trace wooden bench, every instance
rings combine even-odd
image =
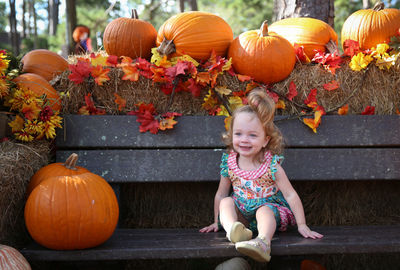
[[[195,116],[179,116],[177,126],[173,129],[155,135],[148,133],[141,133],[135,116],[87,116],[69,115],[65,117],[64,128],[57,134],[57,161],[62,161],[74,151],[80,156],[78,164],[103,177],[112,184],[117,195],[124,184],[134,182],[215,182],[219,180],[219,165],[224,146],[220,138],[224,127],[223,117]],[[286,139],[285,161],[282,165],[291,181],[297,181],[400,180],[400,116],[371,116],[352,115],[348,116],[324,116],[323,121],[316,135],[298,120],[284,120],[276,122]],[[202,234],[198,232],[198,228],[184,229],[133,229],[117,228],[113,236],[104,244],[93,249],[70,251],[59,251],[49,250],[33,243],[21,250],[22,254],[30,261],[103,261],[118,260],[232,257],[240,255],[227,240],[224,232]],[[311,227],[326,236],[322,239],[314,240],[302,238],[295,228],[287,232],[277,233],[272,242],[272,256],[327,254],[370,253],[400,253],[400,224],[384,226],[351,226]]]

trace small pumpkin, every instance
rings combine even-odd
[[[48,100],[53,111],[59,111],[61,108],[61,104],[60,97],[55,89],[50,85],[48,81],[41,76],[33,73],[24,73],[13,79],[19,88],[30,90],[40,96],[46,94]]]
[[[188,12],[184,12],[173,16],[163,23],[158,32],[157,41],[158,50],[160,54],[171,56],[178,56],[186,54],[197,60],[207,60],[210,56],[212,49],[214,49],[217,55],[226,56],[227,50],[233,39],[233,33],[231,28],[228,23],[220,17],[211,13],[196,11],[192,11]]]
[[[323,52],[327,51],[327,44],[329,48],[331,42],[334,44],[337,49],[338,37],[334,29],[328,24],[321,20],[313,18],[300,17],[298,18],[287,18],[274,23],[269,26],[269,32],[274,32],[286,38],[292,45],[297,44],[304,47],[304,51],[308,58],[312,59],[315,54],[315,50],[319,50]]]
[[[29,196],[33,189],[37,186],[42,182],[48,178],[58,176],[63,176],[78,175],[83,173],[90,172],[87,169],[76,165],[78,160],[78,156],[76,153],[72,153],[66,160],[64,163],[60,162],[50,164],[43,167],[36,172],[31,178],[26,191],[27,196]]]
[[[21,59],[22,67],[22,72],[27,73],[34,73],[41,76],[48,81],[52,80],[55,76],[60,74],[64,71],[68,69],[68,62],[61,56],[51,51],[44,49],[36,49],[38,50],[33,50],[24,55],[25,56]]]
[[[228,56],[232,58],[232,64],[237,73],[253,77],[256,81],[268,84],[277,82],[282,80],[289,76],[293,69],[296,61],[295,51],[292,45],[284,38],[272,32],[268,32],[268,26],[266,20],[261,26],[260,30],[253,30],[242,33],[232,42],[229,49]]]
[[[0,244],[0,269],[3,270],[31,270],[30,264],[28,262],[20,252],[14,248],[9,246],[3,245]]]
[[[113,190],[109,184],[101,177],[95,174],[89,172],[78,175],[52,177],[45,180],[32,191],[26,203],[24,213],[26,226],[30,234],[35,241],[47,248],[59,250],[67,250],[91,248],[101,244],[107,240],[113,233],[118,222],[119,210],[117,199]]]
[[[106,27],[103,36],[103,44],[106,51],[109,55],[124,56],[128,56],[132,58],[136,58],[139,57],[148,59],[151,55],[151,50],[155,45],[157,34],[157,32],[153,25],[146,21],[139,19],[136,10],[132,10],[132,18],[118,18],[110,22]]]
[[[362,50],[370,49],[381,43],[387,43],[390,41],[390,37],[395,36],[400,27],[400,10],[392,8],[385,9],[383,2],[379,2],[371,9],[365,9],[356,11],[347,18],[343,25],[341,33],[342,47],[344,42],[349,39],[359,42],[359,45]]]

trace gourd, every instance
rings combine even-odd
[[[63,250],[83,249],[94,247],[103,243],[112,235],[118,222],[119,210],[117,199],[113,190],[109,184],[101,177],[95,174],[89,172],[78,175],[52,177],[45,180],[38,185],[31,193],[26,203],[24,213],[26,226],[33,239],[40,244],[50,249]]]
[[[68,62],[61,56],[51,51],[44,49],[36,49],[38,50],[33,50],[24,55],[25,56],[21,59],[22,67],[22,72],[27,73],[33,73],[41,76],[48,81],[52,80],[55,76],[60,74],[64,71],[68,69]]]
[[[48,100],[53,111],[59,111],[61,108],[61,103],[60,98],[56,90],[50,85],[48,81],[41,76],[33,73],[25,73],[20,75],[13,80],[17,85],[18,87],[23,89],[30,90],[40,96],[46,94]]]
[[[31,270],[30,264],[28,262],[19,251],[12,247],[0,244],[0,269],[3,270]]]
[[[188,12],[184,12],[173,16],[163,23],[158,32],[157,39],[158,52],[163,55],[173,56],[188,55],[197,60],[208,60],[213,48],[215,51],[216,55],[226,56],[227,50],[233,39],[233,33],[231,27],[220,17],[211,13],[196,11],[192,11]]]
[[[396,35],[400,27],[400,10],[392,8],[385,9],[383,2],[378,2],[373,9],[365,9],[356,11],[347,18],[343,25],[341,33],[342,46],[345,41],[349,39],[359,42],[359,45],[362,50],[370,49],[381,43],[387,43],[390,41],[390,37]]]
[[[266,84],[278,82],[286,78],[293,70],[296,60],[295,52],[293,46],[284,38],[272,32],[268,32],[268,26],[266,20],[261,26],[260,30],[253,30],[242,33],[231,43],[228,53],[228,57],[231,57],[233,66],[236,72],[253,77],[255,81],[266,83]]]
[[[280,35],[288,40],[292,45],[297,44],[304,47],[304,52],[308,58],[312,59],[316,52],[313,50],[319,50],[323,52],[327,51],[327,45],[331,43],[337,48],[338,38],[337,34],[331,26],[323,21],[315,18],[309,18],[301,17],[299,18],[289,18],[278,21],[274,23],[269,26],[269,32],[274,32]]]
[[[49,164],[39,169],[31,178],[26,191],[27,196],[29,196],[33,189],[37,186],[42,182],[48,178],[58,176],[63,176],[78,175],[83,173],[90,172],[87,169],[76,165],[78,159],[78,155],[76,153],[72,153],[67,159],[64,163],[60,162],[54,163]]]
[[[132,18],[118,18],[110,22],[106,27],[103,36],[103,44],[106,51],[109,55],[126,56],[133,58],[141,57],[142,58],[150,58],[151,54],[151,49],[155,47],[157,32],[153,25],[146,21],[139,19],[136,10],[132,10]]]

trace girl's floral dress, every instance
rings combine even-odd
[[[285,231],[288,225],[295,225],[295,221],[294,216],[287,202],[278,188],[275,181],[276,165],[281,163],[284,157],[276,155],[272,155],[270,151],[267,151],[264,156],[264,161],[258,169],[250,171],[246,171],[239,168],[237,162],[237,153],[232,150],[229,154],[224,153],[221,160],[221,175],[230,179],[233,187],[233,192],[231,195],[238,209],[249,222],[249,227],[253,232],[257,232],[257,225],[255,215],[258,208],[265,205],[269,207],[274,212],[278,230]]]

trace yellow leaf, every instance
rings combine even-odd
[[[285,102],[283,100],[279,99],[277,103],[275,105],[275,109],[285,109],[286,107]]]
[[[232,91],[225,86],[216,86],[215,89],[215,91],[221,94],[222,95],[229,95]]]
[[[107,58],[109,58],[100,54],[96,55],[95,57],[91,57],[90,59],[91,63],[91,65],[95,67],[96,66],[100,65],[101,66],[108,66],[107,62]]]
[[[226,71],[230,69],[232,64],[232,58],[229,58],[229,59],[222,68],[222,71]]]
[[[355,71],[359,71],[366,68],[368,65],[373,59],[370,55],[365,55],[361,52],[356,55],[352,57],[351,61],[349,64],[350,68]]]
[[[182,55],[184,56],[175,57],[171,58],[170,61],[172,64],[173,65],[174,65],[179,61],[177,60],[186,61],[192,62],[196,67],[200,64],[197,61],[190,56],[188,55]]]
[[[321,118],[324,112],[320,110],[319,110],[314,113],[314,119],[310,118],[304,118],[302,122],[312,129],[314,133],[317,133],[317,130],[316,130],[319,125],[321,121]]]
[[[388,56],[390,55],[388,55],[381,58],[377,59],[375,65],[379,67],[381,70],[387,68],[385,69],[390,69],[390,67],[395,65],[396,62],[399,55],[399,53]]]

